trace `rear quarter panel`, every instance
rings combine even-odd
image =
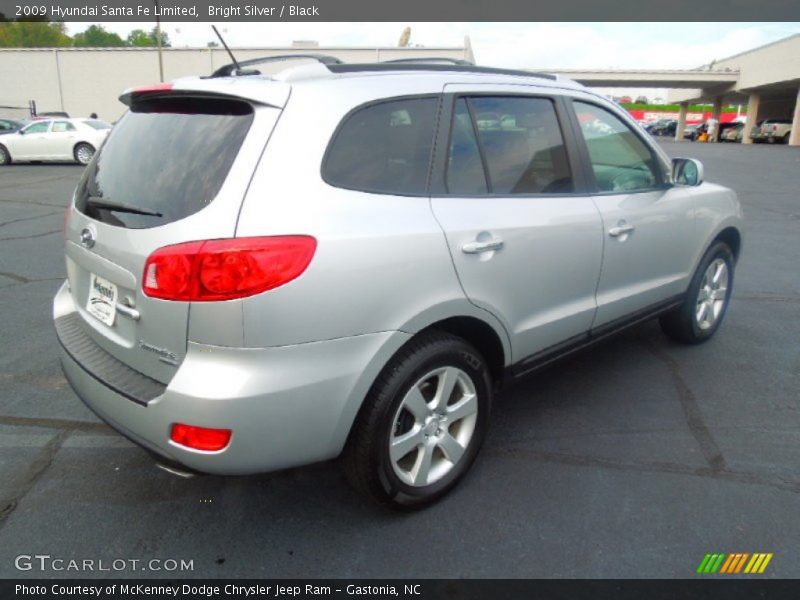
[[[380,77],[356,87],[327,82],[323,90],[308,82],[294,90],[268,144],[244,202],[237,228],[237,236],[308,234],[318,239],[318,249],[308,269],[301,277],[280,288],[243,301],[245,346],[252,347],[281,346],[386,331],[406,331],[412,334],[439,319],[459,315],[479,316],[502,332],[500,324],[467,301],[457,279],[444,236],[431,211],[429,198],[386,195],[335,188],[322,181],[321,166],[328,143],[343,117],[354,107],[375,99],[394,96]],[[442,83],[407,82],[395,95],[438,94]]]

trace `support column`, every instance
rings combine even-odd
[[[758,118],[758,113],[760,101],[760,94],[750,94],[748,101],[746,122],[742,134],[742,144],[753,144],[750,134]]]
[[[793,117],[793,123],[789,139],[789,145],[794,146],[800,146],[800,89],[799,87],[796,102]]]
[[[678,122],[676,127],[675,140],[678,141],[683,141],[688,111],[689,102],[680,102],[680,108]]]
[[[717,142],[719,138],[721,124],[721,120],[722,104],[723,98],[718,96],[714,98],[712,113],[712,117],[717,121],[717,126],[713,138],[708,140],[710,142]]]

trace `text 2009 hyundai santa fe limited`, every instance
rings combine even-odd
[[[329,61],[292,67],[270,77],[228,66],[209,78],[190,78],[125,93],[121,98],[129,107],[85,171],[66,216],[66,279],[53,304],[65,373],[76,392],[95,413],[123,434],[173,464],[208,473],[237,474],[271,471],[341,456],[349,481],[372,498],[394,507],[419,507],[444,495],[469,470],[487,431],[494,392],[506,378],[522,375],[634,323],[658,316],[667,335],[690,344],[709,340],[724,319],[742,241],[742,216],[735,192],[704,181],[702,166],[692,159],[669,159],[620,107],[575,83],[550,76],[461,65],[388,63],[356,65]]]

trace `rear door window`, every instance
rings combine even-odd
[[[117,226],[129,228],[145,228],[159,226],[184,218],[201,210],[213,201],[225,180],[252,123],[253,111],[251,104],[238,100],[178,97],[163,97],[138,101],[117,123],[79,183],[76,198],[76,209],[95,219]]]
[[[406,98],[387,101],[362,107],[346,117],[330,144],[323,166],[323,178],[329,184],[338,187],[370,192],[403,195],[421,195],[426,192],[438,101],[436,97],[423,98]]]
[[[69,122],[58,121],[53,123],[52,130],[53,133],[62,133],[67,132],[76,131],[76,128]]]
[[[553,101],[547,98],[516,96],[476,96],[457,102],[454,119],[447,176],[448,190],[452,193],[481,193],[482,186],[487,186],[490,193],[498,195],[570,193],[575,189],[564,142]],[[475,159],[473,140],[476,133],[485,169]],[[481,171],[485,171],[485,182],[481,183]]]
[[[449,193],[457,195],[478,195],[488,193],[488,188],[480,151],[471,116],[465,98],[459,98],[456,104],[450,134],[450,145],[446,176],[446,185]]]

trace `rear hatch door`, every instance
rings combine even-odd
[[[117,123],[80,180],[66,223],[66,258],[69,286],[85,331],[103,349],[133,369],[163,383],[169,383],[186,352],[190,303],[150,298],[142,292],[143,271],[147,257],[158,248],[182,242],[233,237],[242,199],[266,142],[280,112],[280,107],[206,90],[175,90],[164,85],[124,96],[132,108]],[[264,81],[263,86],[283,85]]]

